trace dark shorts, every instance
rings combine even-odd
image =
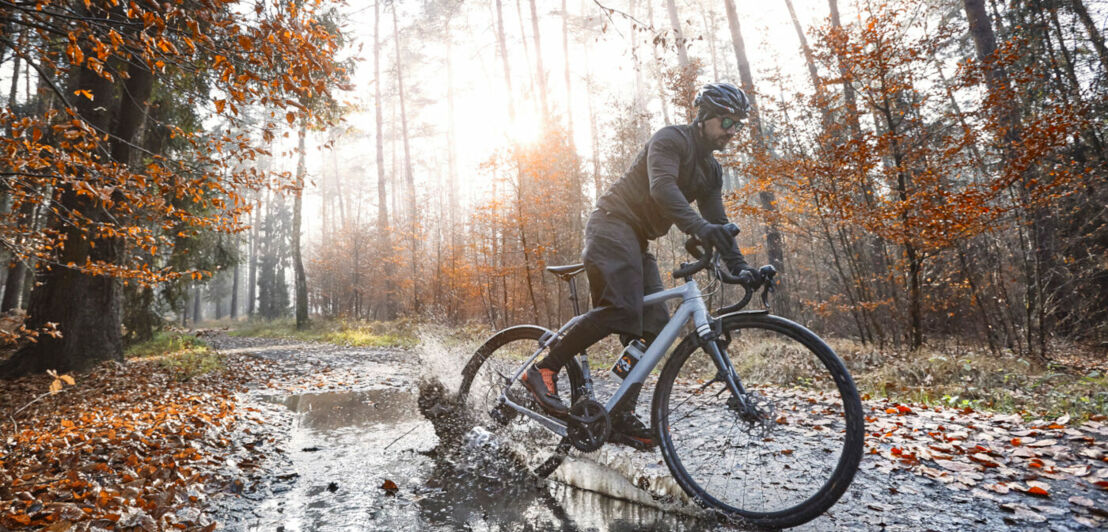
[[[669,319],[668,313],[664,303],[643,307],[643,295],[664,290],[655,257],[646,251],[648,243],[639,237],[628,223],[598,209],[591,214],[586,226],[583,259],[590,286],[593,308],[587,314],[588,318],[617,332],[637,338],[646,335],[653,336],[660,332]]]

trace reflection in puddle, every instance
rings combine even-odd
[[[510,457],[504,456],[496,445],[481,447],[467,445],[452,459],[437,459],[417,502],[422,523],[435,528],[481,530],[595,530],[621,531],[662,530],[712,530],[716,528],[684,516],[668,513],[646,506],[571,487],[558,482],[537,480]],[[597,474],[603,474],[602,468],[597,468]]]
[[[282,404],[299,415],[298,422],[300,426],[323,432],[331,431],[345,427],[364,427],[377,424],[389,424],[412,419],[417,414],[415,396],[408,391],[391,389],[355,392],[329,392],[300,394],[289,396],[267,396],[262,398],[268,402]]]

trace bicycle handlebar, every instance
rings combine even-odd
[[[694,236],[690,236],[685,243],[685,249],[698,261],[691,263],[682,263],[680,267],[672,272],[674,278],[689,278],[694,274],[712,265],[716,275],[723,283],[740,285],[744,287],[745,293],[740,302],[718,310],[722,312],[728,312],[740,309],[746,306],[753,295],[760,287],[765,287],[762,294],[763,305],[768,308],[768,293],[774,290],[774,284],[773,279],[777,272],[775,267],[771,265],[765,265],[757,270],[757,277],[742,272],[738,275],[734,275],[725,267],[719,267],[720,253],[710,245],[699,240]],[[739,233],[739,229],[734,223],[729,223],[724,226],[734,237]]]
[[[680,267],[672,272],[673,278],[687,278],[707,267],[718,259],[717,255],[709,244],[702,242],[695,236],[690,236],[685,243],[685,248],[697,261],[693,263],[682,263]],[[717,268],[720,274],[721,280],[730,284],[742,284],[737,277],[722,269]],[[738,235],[741,230],[733,223],[729,223],[723,226],[734,237]]]

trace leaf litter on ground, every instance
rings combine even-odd
[[[202,511],[210,494],[235,484],[229,477],[230,432],[245,419],[236,409],[234,390],[250,377],[244,364],[229,364],[221,371],[180,381],[171,369],[148,360],[132,360],[126,363],[108,362],[75,377],[44,374],[0,382],[0,396],[5,397],[0,422],[0,529],[88,530],[92,528],[154,530],[178,529],[211,530],[217,525]],[[64,393],[53,394],[12,416],[13,412],[61,380],[67,385]]]
[[[1014,523],[1040,523],[1069,514],[1079,525],[1108,527],[1108,478],[1108,428],[1103,419],[1087,421],[1079,426],[1071,426],[1071,416],[1025,422],[1022,416],[976,411],[970,408],[948,408],[923,405],[905,405],[887,400],[866,400],[867,453],[886,459],[863,462],[863,466],[884,471],[903,470],[929,478],[954,491],[969,491],[971,496],[992,501],[1013,515],[1005,519]]]

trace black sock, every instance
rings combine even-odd
[[[560,341],[552,347],[549,353],[535,365],[538,367],[558,371],[574,356],[597,342],[612,332],[608,329],[588,319],[584,318],[578,321],[568,330]]]

